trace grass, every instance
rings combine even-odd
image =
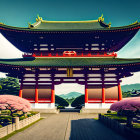
[[[2,140],[6,140],[12,136],[18,133],[19,132],[23,131],[31,126],[39,121],[43,119],[44,118],[40,118],[40,119],[34,122],[27,126],[25,126],[25,127],[15,131],[2,138],[0,138]]]
[[[117,113],[115,112],[111,113],[105,114],[101,114],[112,119],[119,121],[121,123],[126,123],[127,117],[125,116],[117,116]],[[140,124],[138,123],[133,123],[133,128],[131,128],[137,131],[140,131]]]
[[[114,113],[102,114],[105,116],[118,121],[121,123],[125,123],[127,119],[127,117],[125,116],[118,116],[116,112],[112,112]]]
[[[137,128],[140,129],[140,124],[136,123],[137,124],[133,124],[133,128]]]
[[[93,118],[94,120],[98,120],[98,118]]]
[[[139,123],[135,123],[134,122],[133,127],[132,129],[137,132],[140,133],[140,124]]]

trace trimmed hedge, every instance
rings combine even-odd
[[[69,104],[66,100],[59,96],[55,95],[55,104],[58,104],[60,106],[69,106]]]
[[[80,106],[85,103],[85,95],[82,95],[78,97],[72,102],[71,106],[74,107]]]

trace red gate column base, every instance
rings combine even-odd
[[[89,107],[88,106],[88,89],[86,84],[85,86],[85,108]]]
[[[122,100],[122,94],[121,87],[120,83],[118,83],[118,101]]]

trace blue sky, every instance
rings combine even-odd
[[[121,26],[128,25],[136,21],[137,19],[140,23],[140,0],[105,0],[0,0],[0,22],[2,22],[8,25],[22,27],[27,27],[29,22],[34,23],[38,13],[44,20],[58,20],[62,21],[63,20],[67,21],[82,20],[87,20],[96,19],[103,14],[105,19],[106,24],[107,23],[111,22],[112,26]],[[133,58],[135,57],[140,58],[140,30],[135,37],[122,49],[118,52],[118,57],[126,57]],[[0,58],[21,57],[22,52],[20,52],[10,44],[5,41],[1,35],[0,36]],[[140,81],[137,80],[140,79],[140,73],[138,77],[136,73],[136,77],[132,76],[133,80],[127,80],[127,77],[124,83],[127,83],[127,81],[140,82]]]
[[[0,0],[0,22],[2,22],[8,25],[16,26],[21,27],[27,27],[29,22],[30,23],[34,23],[37,15],[38,14],[46,20],[78,20],[85,20],[96,19],[103,14],[105,19],[106,24],[107,23],[111,22],[113,27],[114,26],[119,26],[128,25],[136,21],[136,20],[140,21],[140,0],[108,0],[37,0]],[[133,40],[124,47],[118,54],[119,57],[140,57],[140,54],[137,52],[140,52],[139,41],[140,43],[140,31],[133,39]]]
[[[104,14],[105,20],[107,22],[112,22],[112,26],[117,26],[126,25],[131,23],[139,19],[140,15],[139,16],[140,10],[140,1],[138,0],[108,0],[37,0],[0,0],[0,21],[5,23],[6,24],[16,26],[27,26],[28,21],[29,22],[34,22],[35,20],[36,15],[38,14],[47,20],[81,20],[96,19],[102,14]]]

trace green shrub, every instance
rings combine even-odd
[[[71,104],[72,107],[83,106],[81,105],[85,104],[85,95],[82,95],[76,98],[75,99]]]
[[[63,106],[57,106],[57,109],[65,109],[65,107]]]
[[[0,119],[5,119],[3,118],[7,119],[12,120],[12,116],[0,116]]]
[[[14,112],[13,117],[18,117],[20,115],[16,113],[15,114]]]
[[[30,111],[31,114],[34,115],[38,114],[40,112]]]
[[[25,116],[21,116],[20,118],[19,116],[19,120],[22,120],[26,118]]]
[[[9,115],[10,114],[10,110],[3,110],[2,109],[1,114],[5,115]]]
[[[117,121],[121,123],[125,123],[127,119],[126,116],[119,116],[118,117],[117,112],[111,112],[113,113],[104,114],[104,116],[106,116]]]
[[[7,110],[2,110],[1,113],[7,113]]]
[[[0,129],[1,128],[4,126],[0,125]]]
[[[31,117],[33,115],[31,114],[27,114],[27,117]]]
[[[55,104],[58,104],[60,106],[69,106],[69,104],[67,100],[59,96],[55,95]]]
[[[12,117],[10,116],[0,116],[0,125],[5,126],[12,123]]]
[[[108,110],[107,113],[111,113],[111,110]]]
[[[140,132],[140,124],[139,123],[135,123],[133,126],[134,130],[136,128],[137,130],[138,128]]]

